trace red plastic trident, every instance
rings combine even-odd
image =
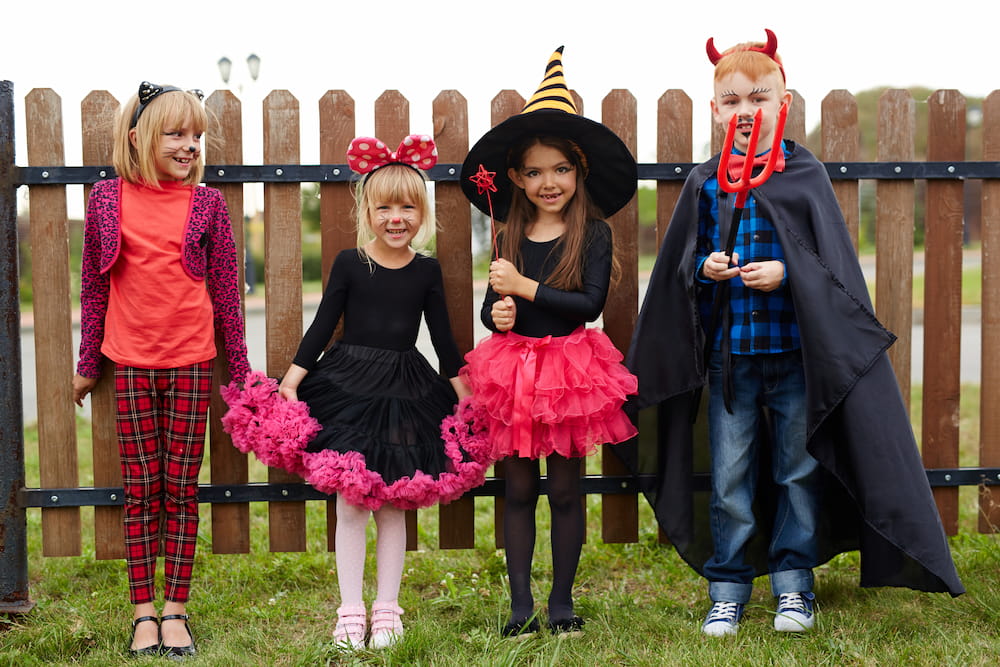
[[[763,184],[772,174],[782,150],[781,142],[788,109],[787,104],[783,103],[780,108],[775,128],[773,142],[762,171],[756,177],[752,176],[761,124],[762,110],[758,109],[755,114],[740,178],[734,182],[730,180],[729,169],[738,121],[738,114],[734,114],[730,121],[717,172],[719,186],[723,191],[736,194],[733,213],[728,236],[723,252],[732,260],[736,239],[746,200],[750,190]],[[723,333],[721,348],[723,355],[723,395],[725,409],[731,414],[734,393],[730,362],[731,343],[729,329],[730,312],[728,307],[729,293],[729,284],[726,280],[716,289],[711,312],[709,331],[714,331],[716,323],[721,322]],[[705,341],[704,360],[706,368],[713,345],[714,336],[708,336]]]
[[[780,107],[776,123],[772,145],[762,172],[756,176],[752,176],[761,123],[762,110],[758,109],[754,116],[753,125],[740,178],[734,182],[730,180],[728,167],[732,154],[739,114],[734,114],[730,120],[717,172],[719,186],[723,191],[736,194],[733,216],[726,245],[723,252],[730,258],[734,249],[736,237],[746,200],[750,190],[766,182],[773,172],[781,147],[782,137],[788,110],[787,104],[783,103]]]

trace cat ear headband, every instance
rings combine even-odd
[[[709,60],[713,65],[717,65],[722,58],[730,53],[740,51],[752,51],[762,53],[777,63],[784,82],[785,80],[785,74],[781,60],[777,55],[777,40],[775,34],[769,29],[764,28],[767,36],[767,42],[763,47],[754,46],[735,48],[728,52],[719,53],[714,44],[714,38],[709,38],[706,44],[706,50]]]
[[[138,98],[139,102],[134,113],[131,120],[130,129],[135,128],[140,116],[145,109],[155,98],[164,93],[174,91],[187,92],[196,96],[200,102],[204,99],[204,93],[199,89],[192,89],[185,91],[179,88],[172,86],[162,86],[143,81],[140,85],[138,91]]]
[[[429,135],[411,134],[404,138],[395,151],[390,151],[384,142],[374,137],[358,137],[352,140],[347,152],[348,164],[352,170],[361,175],[366,175],[384,166],[391,164],[402,164],[415,169],[426,171],[430,169],[437,163],[438,155],[435,143]]]

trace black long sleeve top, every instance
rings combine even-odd
[[[444,296],[443,281],[440,266],[436,259],[418,253],[410,263],[400,269],[389,269],[362,259],[356,249],[348,249],[341,252],[334,261],[323,297],[313,321],[303,338],[293,362],[307,370],[312,370],[322,352],[328,345],[342,314],[344,318],[343,343],[403,351],[414,348],[419,332],[421,314],[425,318],[441,369],[448,378],[457,376],[462,360],[452,334]]]
[[[559,238],[545,242],[535,242],[526,238],[521,242],[522,275],[540,282],[533,302],[515,296],[516,316],[513,332],[531,337],[566,336],[586,322],[596,320],[603,310],[609,287],[612,264],[612,251],[611,232],[606,222],[597,219],[588,222],[584,256],[583,284],[580,290],[559,290],[543,283],[554,269],[561,255]],[[491,316],[492,304],[501,297],[489,286],[481,310],[481,320],[488,329],[497,331]]]

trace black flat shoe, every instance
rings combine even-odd
[[[564,619],[556,620],[550,619],[547,624],[548,630],[554,634],[564,634],[573,636],[582,634],[582,629],[585,622],[580,616],[574,616],[568,619]]]
[[[162,645],[162,651],[163,655],[171,659],[182,659],[196,655],[196,648],[190,628],[188,624],[189,616],[185,614],[173,614],[161,616],[160,622],[170,620],[183,620],[190,640],[189,644],[185,646],[170,646]]]
[[[501,637],[508,638],[524,639],[538,632],[540,628],[540,625],[537,618],[533,616],[525,619],[508,621],[501,631]]]
[[[159,639],[159,622],[156,616],[147,615],[134,619],[132,624],[133,628],[131,639],[127,653],[131,656],[136,657],[150,655],[159,655],[161,651],[161,645]],[[139,649],[131,648],[132,642],[134,642],[137,625],[143,622],[153,622],[157,624],[158,630],[158,643]]]

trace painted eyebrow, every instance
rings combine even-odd
[[[736,92],[732,90],[726,90],[721,93],[721,96],[725,97],[728,96],[736,96]]]
[[[771,91],[771,89],[769,88],[757,88],[752,90],[750,94],[752,95],[756,94],[767,93]]]

